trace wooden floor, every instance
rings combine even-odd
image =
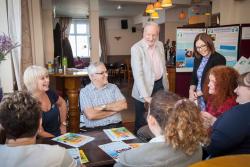
[[[127,81],[123,81],[123,80],[120,82],[119,82],[114,83],[118,86],[125,97],[127,101],[128,107],[128,109],[121,112],[123,122],[124,126],[132,132],[134,131],[135,112],[133,100],[131,96],[132,86],[130,85],[128,85]]]

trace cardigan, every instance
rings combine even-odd
[[[213,67],[219,65],[226,65],[226,61],[225,57],[218,53],[218,52],[214,52],[216,53],[210,55],[209,59],[203,71],[201,81],[201,87],[203,90],[203,86],[207,72]],[[197,73],[197,71],[200,65],[201,61],[203,57],[202,56],[199,58],[195,57],[194,62],[193,73],[192,71],[191,85],[193,85],[197,86],[198,82]]]
[[[186,167],[191,164],[192,164],[201,160],[202,156],[201,146],[198,146],[196,151],[191,155],[186,155],[183,151],[174,149],[168,144],[164,142],[159,142],[155,143],[147,143],[143,145],[140,147],[121,153],[119,156],[118,162],[113,166],[116,167],[164,167],[168,166],[175,167]]]
[[[250,102],[244,104],[240,104],[234,107],[230,110],[222,114],[215,122],[212,128],[211,141],[210,145],[207,148],[208,153],[213,157],[226,155],[239,154],[250,154],[250,112],[249,110],[250,106]]]

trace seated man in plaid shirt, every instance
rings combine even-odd
[[[107,70],[105,66],[102,62],[98,62],[88,65],[88,74],[91,81],[92,82],[80,90],[80,104],[81,112],[83,112],[83,118],[85,127],[81,128],[89,131],[92,130],[111,128],[118,127],[122,126],[121,122],[122,120],[121,116],[120,111],[127,109],[127,103],[125,98],[117,86],[108,82],[108,74]]]

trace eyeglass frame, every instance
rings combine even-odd
[[[203,45],[202,45],[198,47],[196,45],[196,47],[197,52],[199,49],[199,51],[205,48],[206,47],[208,46],[205,44]]]
[[[95,74],[101,75],[108,74],[108,71],[107,70],[102,72],[96,73]]]

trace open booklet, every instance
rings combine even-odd
[[[136,137],[129,131],[124,127],[121,127],[117,128],[105,129],[103,130],[108,137],[113,141],[119,141],[126,140],[135,139]]]
[[[68,151],[68,152],[71,156],[76,162],[79,167],[81,164],[89,162],[89,161],[86,156],[83,150],[79,150],[78,148],[71,148],[66,150]]]
[[[114,141],[116,142],[106,143],[108,144],[99,145],[99,149],[100,148],[107,154],[115,160],[117,161],[118,159],[119,154],[125,151],[132,149],[137,148],[143,145],[145,143],[129,143],[127,144],[122,141]]]
[[[250,58],[247,58],[243,56],[241,56],[241,57],[237,62],[234,67],[237,71],[241,74],[248,72],[250,72]]]
[[[115,160],[117,161],[118,159],[119,154],[123,152],[131,149],[132,147],[122,141],[115,141],[117,142],[106,143],[108,144],[99,145],[99,149],[100,148],[111,157]]]
[[[94,140],[94,138],[89,136],[73,133],[68,133],[64,134],[60,136],[54,138],[51,140],[56,141],[73,147],[79,147],[93,140]]]

